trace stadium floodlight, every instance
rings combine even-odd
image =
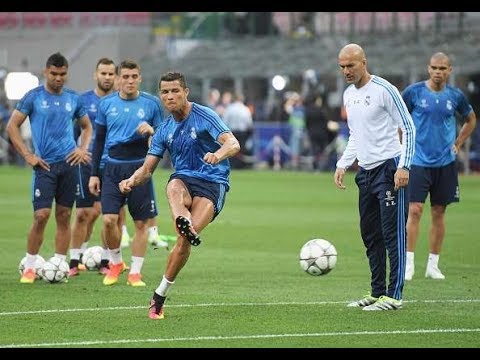
[[[287,83],[287,79],[283,76],[279,75],[275,75],[272,80],[272,85],[274,89],[278,91],[282,91],[285,87]]]
[[[22,98],[28,91],[39,85],[39,81],[38,77],[29,72],[11,72],[6,75],[5,81],[5,89],[6,95],[9,100],[18,100]]]

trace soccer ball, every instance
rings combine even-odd
[[[335,267],[337,260],[337,252],[335,247],[328,241],[324,239],[313,239],[310,240],[302,246],[299,259],[301,268],[310,275],[318,276],[327,274]]]
[[[70,268],[68,263],[66,261],[54,256],[44,262],[41,274],[42,278],[47,282],[52,283],[64,282],[67,280]]]
[[[82,258],[82,262],[88,270],[97,270],[99,269],[102,257],[103,248],[100,246],[91,246],[93,247],[88,247],[84,252]]]
[[[39,279],[41,278],[41,272],[45,261],[43,257],[41,255],[37,254],[35,264],[36,278]],[[18,270],[20,275],[23,275],[23,272],[25,268],[25,265],[27,258],[26,256],[21,259],[21,260],[18,266]]]

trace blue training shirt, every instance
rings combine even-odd
[[[116,145],[124,145],[148,138],[148,136],[141,135],[137,132],[137,128],[142,122],[146,122],[156,129],[164,119],[164,113],[163,108],[158,98],[141,90],[138,97],[134,99],[121,99],[118,91],[101,98],[99,103],[97,115],[95,123],[106,128],[105,149],[110,149]],[[129,160],[140,160],[145,158],[146,152],[141,158]],[[111,156],[107,157],[110,161]]]
[[[228,192],[229,186],[230,162],[226,159],[215,165],[206,163],[203,159],[204,155],[208,152],[215,153],[221,146],[217,139],[223,133],[231,131],[216,113],[211,108],[197,104],[192,102],[192,107],[190,113],[187,118],[180,122],[175,121],[174,117],[170,114],[166,121],[159,128],[154,135],[148,154],[162,158],[167,149],[170,153],[172,164],[175,170],[175,173],[193,177],[225,185]]]
[[[403,92],[402,96],[413,119],[416,129],[416,140],[414,157],[412,163],[414,165],[426,167],[438,167],[448,165],[455,160],[455,155],[452,150],[456,137],[456,119],[455,114],[459,113],[463,118],[467,117],[472,110],[472,107],[461,90],[455,87],[448,85],[440,92],[435,92],[428,88],[426,80],[409,85]]]
[[[76,148],[73,132],[73,121],[87,115],[80,96],[74,91],[64,87],[61,94],[55,94],[49,93],[45,88],[43,84],[26,93],[16,105],[16,109],[29,117],[35,154],[40,157],[48,163],[53,163],[62,161]]]
[[[97,112],[98,104],[101,98],[101,97],[96,94],[94,90],[89,90],[82,94],[81,96],[86,110],[92,125],[92,138],[89,147],[89,151],[93,153],[93,148],[95,140],[95,121],[97,116]],[[102,156],[100,164],[100,168],[104,168],[106,161],[108,157],[108,149],[109,148],[105,147]],[[80,126],[77,123],[76,126]]]

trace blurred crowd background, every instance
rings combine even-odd
[[[0,19],[0,163],[24,165],[22,159],[16,155],[5,132],[6,123],[19,97],[8,92],[9,73],[26,73],[43,82],[42,73],[47,57],[57,51],[62,52],[70,62],[68,87],[81,92],[93,88],[93,72],[97,59],[109,56],[118,62],[128,57],[138,60],[142,67],[142,90],[156,94],[158,80],[163,72],[174,70],[184,73],[191,91],[189,99],[212,107],[230,127],[242,144],[242,153],[231,163],[235,169],[250,168],[296,169],[306,171],[333,171],[338,156],[342,153],[348,137],[348,130],[341,102],[345,83],[337,66],[337,55],[340,48],[350,42],[356,42],[364,48],[367,54],[370,72],[386,78],[401,90],[411,83],[428,78],[427,65],[431,55],[439,50],[447,53],[453,61],[454,71],[449,81],[466,93],[476,113],[480,114],[480,64],[477,59],[480,49],[480,12],[162,12],[2,12]],[[463,173],[480,172],[480,126],[458,155],[458,168]],[[31,137],[27,122],[22,133],[27,142]]]

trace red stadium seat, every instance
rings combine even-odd
[[[19,18],[16,12],[0,12],[0,28],[4,29],[16,27],[19,23]]]
[[[25,27],[34,28],[42,28],[46,26],[48,21],[47,14],[44,12],[25,12],[23,13],[22,14],[22,18],[23,24]]]
[[[376,30],[382,32],[384,32],[392,29],[393,28],[393,24],[392,13],[390,12],[377,12],[375,13],[376,19]]]
[[[79,22],[80,26],[90,26],[94,24],[94,18],[93,13],[89,12],[81,12],[80,15]]]
[[[369,32],[371,28],[372,18],[372,12],[356,12],[355,17],[355,27],[356,31],[361,33],[365,33]]]
[[[349,32],[350,30],[350,12],[338,12],[336,13],[335,14],[335,30],[339,33],[340,33],[344,34]]]
[[[54,27],[59,27],[68,26],[72,25],[73,15],[71,12],[51,12],[50,15],[50,24]]]
[[[148,25],[150,24],[150,12],[127,12],[123,15],[125,16],[126,24],[135,26]]]

